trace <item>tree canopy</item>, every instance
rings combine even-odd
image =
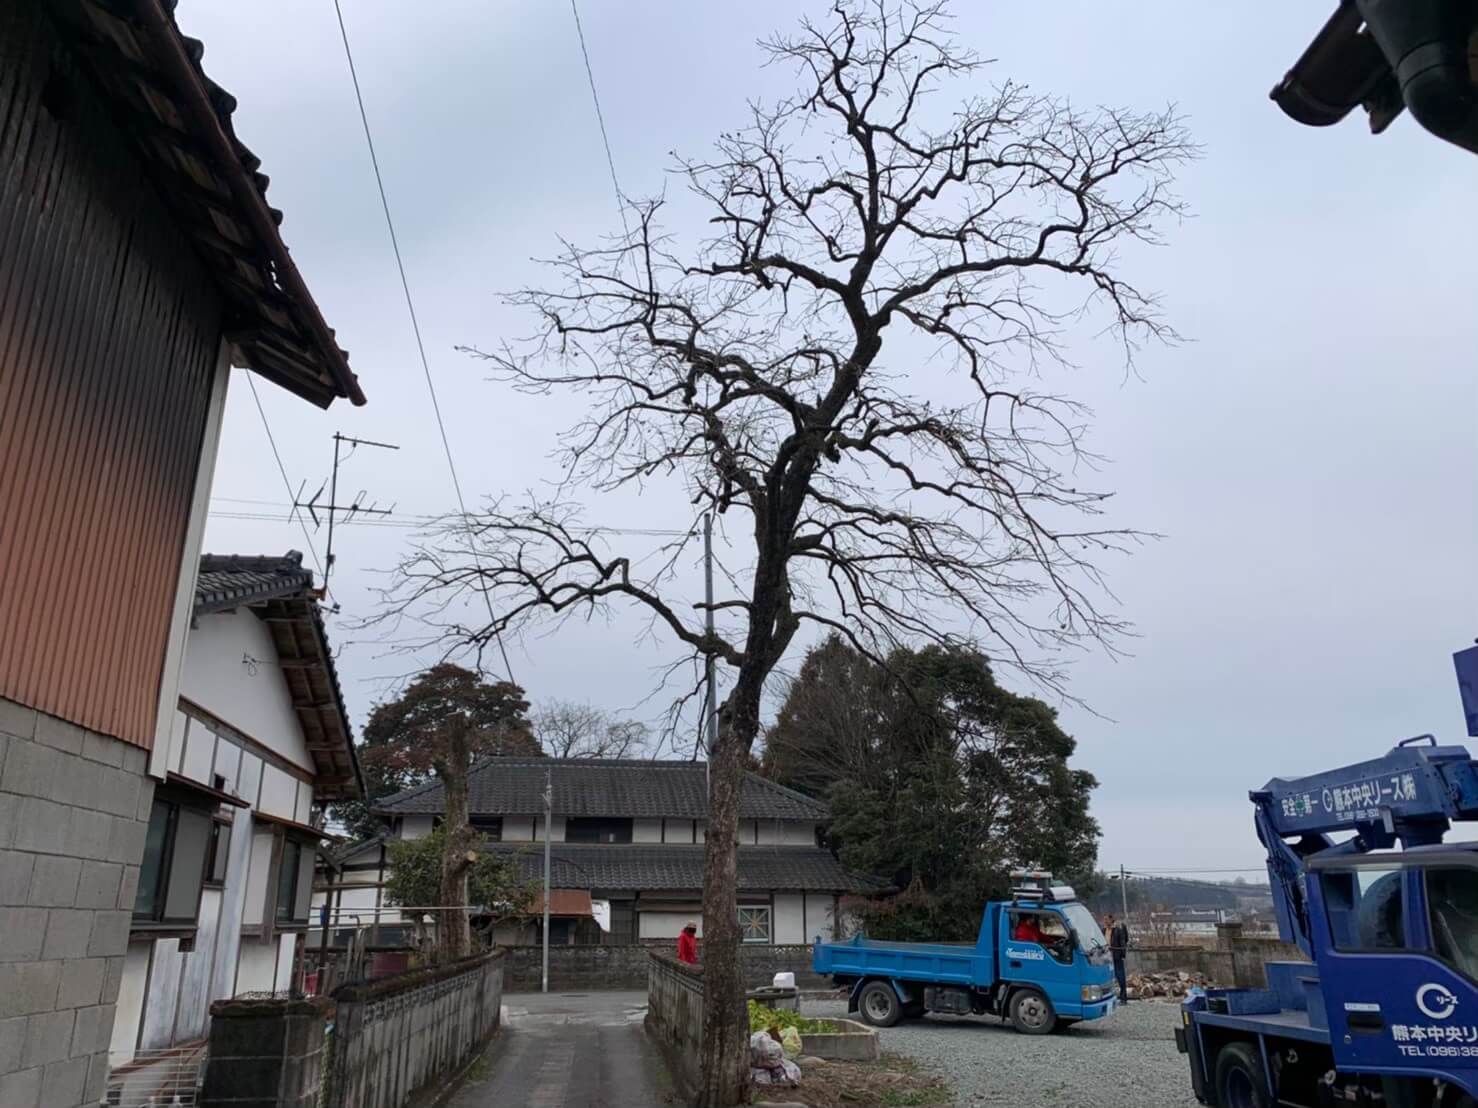
[[[1090,878],[1096,861],[1098,826],[1088,811],[1094,777],[1069,765],[1076,743],[1058,724],[1056,711],[1039,699],[1010,692],[997,683],[988,660],[977,651],[936,647],[892,652],[886,667],[875,664],[834,635],[809,653],[766,739],[764,771],[783,784],[827,799],[832,809],[831,842],[847,866],[888,878],[910,893],[897,903],[864,908],[874,934],[945,939],[973,937],[982,900],[1005,893],[1011,868],[1043,867],[1072,880]]]
[[[440,904],[442,859],[446,844],[446,830],[438,828],[430,834],[412,839],[397,840],[388,844],[390,866],[385,885],[385,897],[395,905],[422,907]],[[484,914],[496,921],[520,915],[530,910],[538,891],[539,883],[524,880],[516,863],[490,852],[471,848],[477,859],[468,868],[468,904],[484,909]]]
[[[449,726],[457,726],[467,733],[471,755],[507,755],[540,756],[542,752],[527,715],[529,706],[520,687],[504,681],[486,682],[468,669],[445,662],[421,672],[399,696],[376,705],[363,731],[358,749],[367,794],[364,800],[337,805],[334,814],[352,838],[366,838],[380,830],[382,820],[371,812],[375,802],[427,780],[435,771],[437,758],[445,756]]]

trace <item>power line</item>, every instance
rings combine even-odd
[[[496,628],[496,618],[483,574],[483,569],[444,422],[423,341],[382,175],[342,11],[340,0],[333,0],[356,99],[409,316],[456,498],[463,518],[467,523],[469,549],[477,569],[483,598],[509,681],[514,683],[514,676],[501,634]]]
[[[630,232],[626,216],[624,196],[619,185],[611,147],[584,34],[576,0],[571,0],[572,11],[603,144],[609,171],[618,204],[618,211],[625,231],[629,239]]]
[[[358,518],[340,523],[339,525],[401,528],[412,529],[436,524],[447,519],[449,514],[409,514],[397,512],[393,517],[381,519]],[[568,529],[572,533],[589,535],[612,534],[658,537],[688,537],[696,534],[696,529],[642,528],[590,524]],[[232,508],[212,508],[209,514],[221,518],[286,522],[292,521],[271,512]],[[293,508],[291,504],[266,500],[217,496],[212,498],[212,504],[244,505],[262,508]]]
[[[261,401],[251,373],[247,371],[246,378],[252,394],[281,477],[290,500],[293,496],[293,491]],[[326,581],[322,564],[313,545],[312,539],[305,522],[295,507],[291,507],[286,523],[296,518],[301,527],[305,541],[319,571],[320,579]]]

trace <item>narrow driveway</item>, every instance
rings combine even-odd
[[[460,1090],[447,1103],[447,1108],[508,1108],[511,1104],[533,1108],[654,1108],[677,1103],[663,1066],[641,1028],[647,1002],[645,992],[598,992],[554,994],[509,994],[504,997],[504,1027]]]

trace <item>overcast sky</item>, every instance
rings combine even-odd
[[[1185,345],[1146,351],[1128,379],[1113,346],[1075,348],[1071,393],[1095,409],[1092,448],[1110,459],[1098,482],[1116,491],[1113,520],[1165,536],[1109,570],[1122,612],[1137,628],[1126,659],[1087,654],[1073,667],[1072,692],[1097,710],[1063,709],[1083,766],[1098,775],[1103,865],[1150,869],[1255,867],[1261,862],[1245,792],[1267,781],[1377,756],[1400,739],[1427,731],[1456,742],[1463,726],[1448,654],[1478,634],[1473,469],[1473,158],[1426,136],[1405,116],[1375,139],[1359,118],[1320,132],[1288,122],[1266,95],[1329,13],[1330,2],[1263,5],[1234,19],[1172,1],[1013,3],[958,3],[959,38],[996,62],[988,79],[1012,78],[1083,103],[1181,109],[1205,155],[1179,178],[1195,218],[1171,230],[1167,247],[1130,258],[1134,280],[1159,291]],[[499,305],[499,293],[535,281],[558,236],[588,243],[620,225],[571,12],[560,2],[345,0],[346,16],[450,440],[469,500],[538,487],[553,471],[547,457],[569,409],[513,395],[452,348],[528,332],[528,321]],[[182,1],[179,22],[206,43],[206,71],[240,100],[235,129],[262,159],[287,242],[371,400],[323,413],[261,381],[256,384],[293,487],[326,478],[334,430],[400,444],[398,453],[360,450],[342,471],[341,492],[363,490],[404,517],[448,512],[455,503],[404,305],[330,0]],[[622,188],[651,196],[668,186],[669,151],[702,155],[718,131],[743,124],[746,98],[786,91],[787,74],[761,69],[755,38],[792,24],[798,4],[585,0],[581,14]],[[650,718],[658,703],[640,704],[672,646],[638,639],[642,621],[620,616],[510,645],[513,673],[534,700],[567,697]],[[215,553],[275,553],[306,544],[280,508],[287,498],[244,375],[234,378],[206,545]],[[404,527],[349,527],[338,534],[332,633],[356,726],[395,675],[415,667],[354,627],[412,532]],[[653,496],[592,506],[592,520],[629,527],[689,527],[680,498]]]

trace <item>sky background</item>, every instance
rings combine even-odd
[[[1112,343],[1075,345],[1076,371],[1054,382],[1094,410],[1091,448],[1108,459],[1097,485],[1116,491],[1112,521],[1164,536],[1107,568],[1120,611],[1137,629],[1122,659],[1089,652],[1073,664],[1071,692],[1092,708],[1062,707],[1081,765],[1095,773],[1105,868],[1231,870],[1261,863],[1245,793],[1263,782],[1378,756],[1399,739],[1429,731],[1456,742],[1463,726],[1449,655],[1478,634],[1473,434],[1473,158],[1422,133],[1407,116],[1373,139],[1360,117],[1323,131],[1293,125],[1266,97],[1330,12],[1329,2],[1268,5],[1236,19],[1168,0],[1117,6],[1066,0],[1053,5],[957,3],[958,38],[995,62],[982,80],[1013,79],[1076,102],[1153,110],[1176,104],[1205,153],[1178,178],[1194,217],[1169,229],[1167,246],[1126,258],[1133,280],[1162,293],[1168,318],[1188,341],[1145,351],[1128,377]],[[345,15],[447,429],[469,503],[540,487],[556,472],[548,457],[572,410],[488,383],[483,367],[453,349],[528,333],[529,320],[500,304],[500,293],[537,281],[560,236],[589,244],[620,225],[571,9],[560,2],[344,0]],[[455,508],[330,0],[182,0],[178,21],[206,43],[206,72],[237,96],[236,133],[261,157],[288,246],[363,383],[370,405],[321,412],[259,380],[257,390],[293,490],[327,479],[334,431],[400,444],[396,453],[360,449],[341,471],[341,497],[363,490],[405,523]],[[754,41],[822,4],[585,1],[581,14],[621,187],[630,195],[676,194],[670,151],[701,156],[718,132],[744,123],[746,99],[786,93],[790,74],[763,68]],[[509,644],[513,674],[534,700],[573,699],[654,721],[665,701],[644,698],[676,653],[629,614]],[[281,507],[288,499],[244,373],[234,376],[206,543],[213,553],[278,553],[307,543]],[[337,534],[332,634],[355,726],[416,662],[361,624],[413,532],[408,526],[349,527]],[[591,521],[634,528],[686,528],[693,522],[682,498],[654,493],[590,504]],[[621,546],[640,558],[655,540],[632,535]],[[689,558],[681,582],[699,596],[698,564]]]

